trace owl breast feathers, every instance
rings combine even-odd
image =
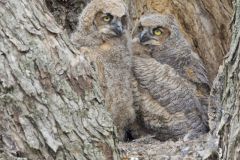
[[[128,44],[129,36],[128,32],[129,18],[126,6],[122,0],[92,0],[83,11],[79,18],[79,23],[75,31],[70,36],[71,40],[75,46],[85,53],[85,54],[91,61],[96,70],[98,79],[101,87],[101,91],[103,95],[105,104],[106,107],[111,114],[114,123],[118,131],[118,137],[121,141],[125,139],[125,133],[128,129],[129,125],[135,120],[135,114],[132,103],[133,102],[132,93],[130,89],[131,87],[130,75],[131,71],[130,65],[131,59],[131,52],[129,52]]]
[[[134,94],[135,107],[137,111],[140,122],[143,127],[155,134],[157,138],[161,140],[185,138],[186,139],[191,139],[197,137],[201,134],[208,132],[207,101],[209,93],[209,85],[205,69],[198,55],[192,51],[191,47],[179,30],[179,28],[176,22],[172,16],[155,14],[149,14],[141,17],[133,31],[132,49],[133,51],[133,71],[137,85],[133,92]]]

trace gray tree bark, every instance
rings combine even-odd
[[[78,22],[78,17],[82,11],[85,7],[91,0],[45,0],[46,4],[48,8],[54,16],[57,23],[64,27],[69,32],[70,32],[76,29],[76,26]]]
[[[102,96],[99,88],[98,79],[95,66],[91,65],[86,57],[77,51],[69,42],[67,35],[60,26],[56,24],[54,19],[43,0],[0,0],[0,160],[7,160],[21,159],[44,160],[59,159],[57,160],[72,159],[80,160],[89,159],[119,159],[119,154],[116,146],[115,137],[115,132],[112,121],[109,114],[106,110]]]
[[[66,159],[120,159],[115,136],[115,130],[109,114],[105,108],[98,81],[97,68],[85,57],[70,44],[66,32],[72,31],[77,22],[76,17],[90,0],[34,0],[30,1],[24,0],[0,0],[0,160],[29,159],[37,160]],[[136,20],[140,15],[149,10],[173,14],[177,17],[182,28],[192,45],[202,58],[208,70],[210,79],[214,79],[218,68],[224,59],[223,66],[219,71],[218,75],[213,84],[212,95],[212,101],[221,101],[210,109],[210,116],[212,116],[212,131],[217,137],[217,146],[213,150],[217,152],[219,159],[239,159],[240,151],[239,138],[240,134],[239,119],[240,96],[239,92],[240,66],[240,49],[239,45],[240,37],[240,0],[234,0],[234,15],[232,31],[229,29],[233,8],[230,0],[215,1],[199,0],[188,1],[184,0],[169,1],[165,0],[125,0],[129,5],[132,19]],[[169,143],[157,144],[150,153],[163,153],[158,146],[165,146]],[[225,60],[224,55],[229,51]],[[180,152],[176,149],[173,154]],[[179,146],[186,145],[179,142]],[[230,44],[231,35],[232,33],[232,43]]]
[[[240,136],[240,105],[240,0],[234,0],[234,7],[235,11],[233,21],[232,32],[233,30],[232,37],[231,46],[230,50],[226,56],[222,66],[219,71],[218,76],[215,80],[214,85],[212,91],[212,96],[216,98],[221,100],[222,106],[221,108],[213,108],[215,116],[217,112],[220,120],[217,123],[216,127],[215,132],[218,136],[219,140],[219,148],[218,152],[221,159],[226,160],[236,160],[240,159],[240,142],[239,144]]]

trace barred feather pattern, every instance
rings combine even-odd
[[[152,49],[152,54],[153,58],[157,60],[158,62],[162,64],[166,64],[172,67],[179,75],[187,80],[191,83],[196,86],[197,91],[197,95],[199,99],[202,106],[203,107],[204,107],[206,111],[208,110],[208,106],[210,91],[210,85],[207,77],[207,73],[205,68],[201,60],[195,52],[193,52],[191,48],[185,39],[181,38],[180,37],[177,41],[176,39],[175,45],[171,45],[170,42],[166,42],[165,45],[170,45],[169,49],[166,48],[164,49],[160,47],[153,50]]]
[[[175,139],[182,138],[185,136],[190,139],[197,137],[200,134],[208,132],[207,118],[207,114],[205,110],[196,96],[196,86],[190,83],[185,79],[178,75],[174,69],[168,65],[159,63],[154,58],[148,58],[134,57],[133,64],[133,70],[136,80],[135,84],[138,84],[134,90],[134,95],[135,103],[139,108],[136,109],[142,114],[141,117],[145,127],[150,130],[157,134],[156,138],[162,140],[166,140],[170,138]]]
[[[199,56],[193,50],[184,35],[180,30],[176,19],[171,15],[164,15],[157,13],[149,13],[142,16],[133,31],[132,49],[133,51],[133,70],[135,78],[133,91],[135,108],[137,112],[137,116],[143,126],[152,131],[161,140],[185,138],[183,139],[191,139],[197,137],[201,134],[208,132],[208,112],[209,82],[207,77],[207,73]],[[153,33],[153,32],[158,27],[162,32],[159,37]]]

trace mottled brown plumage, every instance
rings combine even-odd
[[[122,0],[92,0],[83,11],[79,19],[79,24],[76,31],[69,36],[76,47],[77,47],[88,56],[96,67],[106,105],[112,115],[114,122],[117,127],[119,135],[119,139],[123,140],[125,133],[129,126],[135,119],[135,113],[132,105],[133,101],[131,89],[130,77],[131,69],[131,55],[128,49],[128,42],[129,38],[128,27],[128,15],[126,6]]]
[[[205,69],[200,59],[196,53],[194,53],[189,44],[180,31],[176,21],[173,16],[154,14],[148,14],[141,17],[133,32],[133,46],[132,48],[134,57],[133,60],[133,70],[135,77],[134,93],[135,107],[141,124],[150,131],[155,134],[158,139],[162,140],[183,138],[190,139],[200,136],[198,135],[208,131],[207,102],[207,98],[209,93],[209,87],[208,80]]]

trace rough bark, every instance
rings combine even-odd
[[[47,160],[56,159],[119,159],[115,141],[114,128],[110,116],[105,108],[103,99],[99,89],[98,78],[95,72],[95,68],[88,62],[87,58],[80,53],[70,44],[66,34],[62,30],[55,22],[54,18],[49,13],[44,0],[0,0],[0,159],[6,160],[19,159]]]
[[[240,128],[239,124],[240,112],[239,113],[240,105],[240,56],[240,0],[235,0],[234,3],[235,12],[233,20],[233,25],[232,30],[233,32],[230,50],[225,59],[217,77],[214,83],[213,94],[217,99],[221,99],[222,107],[221,109],[216,108],[215,113],[221,113],[220,123],[218,123],[215,131],[219,136],[219,158],[226,160],[235,160],[240,159],[240,142],[239,144],[240,136]]]
[[[47,6],[50,11],[54,16],[57,23],[62,26],[69,32],[71,32],[76,29],[76,28],[78,21],[78,17],[82,11],[85,7],[91,0],[45,0]]]
[[[204,0],[157,0],[127,0],[130,10],[131,15],[133,20],[137,19],[143,14],[150,11],[153,11],[166,14],[173,14],[178,20],[183,32],[189,40],[193,47],[203,60],[207,68],[209,77],[211,81],[214,79],[217,74],[218,68],[222,63],[224,55],[229,51],[230,45],[231,32],[229,27],[231,20],[233,9],[231,0],[214,1]]]
[[[88,60],[71,45],[63,30],[72,31],[77,22],[76,17],[90,0],[34,0],[30,1],[24,0],[0,0],[0,159],[40,159],[119,159],[112,121],[104,106],[104,102],[99,87],[95,66],[89,64]],[[217,159],[212,153],[216,153],[218,158],[224,159],[239,159],[239,114],[239,106],[240,50],[239,46],[240,36],[240,0],[235,0],[235,11],[232,32],[229,28],[233,12],[233,8],[231,0],[214,1],[200,0],[189,1],[185,0],[126,0],[130,9],[132,19],[136,20],[143,12],[154,11],[174,14],[178,19],[183,31],[193,47],[199,54],[206,64],[211,81],[216,76],[219,65],[222,64],[223,58],[231,46],[230,52],[224,60],[224,64],[214,82],[212,93],[212,97],[215,102],[218,100],[222,102],[210,112],[214,117],[212,131],[217,137],[211,138],[210,143],[208,137],[191,142],[161,142],[148,138],[130,143],[121,148],[127,149],[127,157],[142,157],[146,159],[166,159],[170,158],[174,159],[195,159],[200,157]],[[55,17],[55,21],[49,13],[49,9]],[[230,46],[231,32],[232,34],[232,42]]]

